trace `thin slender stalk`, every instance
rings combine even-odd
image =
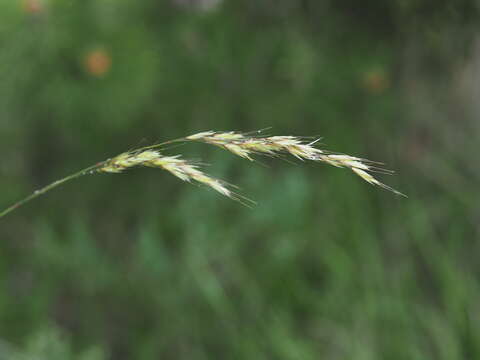
[[[95,170],[103,166],[106,161],[103,161],[92,166],[88,167],[68,176],[54,182],[40,189],[35,191],[27,197],[17,202],[11,206],[1,212],[0,213],[0,218],[1,218],[9,213],[14,210],[49,191],[69,181],[80,177],[86,175],[91,174]]]
[[[181,137],[183,138],[179,138],[167,141],[157,144],[151,145],[136,149],[132,150],[135,152],[141,152],[141,151],[153,149],[161,147],[165,145],[166,145],[179,142],[189,141],[190,140],[186,138],[188,137]]]

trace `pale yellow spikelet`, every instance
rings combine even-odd
[[[123,153],[108,161],[107,162],[103,167],[98,170],[99,172],[118,173],[119,173],[125,170],[125,169],[130,166],[124,166],[127,164],[126,160],[128,159],[129,155],[128,153]]]
[[[406,195],[387,185],[383,183],[382,183],[373,177],[372,175],[365,171],[357,168],[352,168],[352,172],[353,171],[363,179],[371,184],[379,186],[396,194],[404,197],[408,197]]]
[[[123,171],[125,169],[118,168],[111,166],[106,166],[96,171],[100,172],[115,173],[119,173]]]
[[[372,184],[379,185],[380,185],[380,182],[375,179],[372,175],[365,171],[361,169],[356,168],[352,168],[352,172],[353,171],[359,176],[366,181]]]
[[[307,144],[298,144],[294,145],[286,146],[285,149],[287,152],[301,160],[307,159],[308,160],[317,160],[319,155],[321,154],[321,151]]]
[[[198,170],[194,169],[195,170],[190,173],[191,178],[196,181],[200,183],[202,183],[212,188],[218,192],[228,197],[232,197],[232,192],[226,187],[225,183],[217,179],[211,177]]]
[[[179,158],[179,156],[172,157],[161,157],[149,162],[147,166],[164,168],[163,169],[184,181],[192,182],[192,180],[210,187],[220,193],[228,197],[233,197],[233,193],[228,189],[226,184],[220,180],[212,177],[199,170],[197,165],[194,165],[185,160]]]
[[[271,136],[273,137],[268,137],[264,139],[273,144],[276,144],[282,147],[285,147],[297,145],[301,144],[301,141],[297,138],[293,136]]]
[[[269,155],[274,155],[275,151],[277,151],[280,149],[275,149],[273,145],[266,142],[259,141],[256,139],[248,139],[248,140],[244,142],[243,147],[250,152],[265,153]],[[248,159],[252,160],[254,159],[250,158]]]
[[[190,176],[185,172],[186,164],[185,160],[178,159],[179,156],[159,156],[158,158],[150,161],[145,164],[145,166],[161,168],[169,172],[173,175],[179,178],[184,181],[191,181]]]
[[[229,132],[219,133],[214,133],[214,135],[212,135],[212,140],[222,142],[226,142],[237,141],[245,139],[245,138],[242,133],[237,133],[233,131]]]
[[[205,131],[207,132],[202,132],[188,136],[185,138],[188,140],[196,140],[204,138],[207,138],[215,134],[215,132],[211,131]]]
[[[210,143],[218,145],[222,145],[226,143],[230,143],[231,141],[240,140],[244,138],[242,134],[231,131],[232,132],[221,132],[207,131],[205,132],[198,133],[186,137],[187,140],[199,140]]]
[[[250,155],[251,155],[252,151],[245,147],[244,146],[233,143],[229,144],[225,144],[224,147],[231,152],[241,157],[248,159],[252,161],[253,160]]]
[[[356,157],[345,155],[339,155],[333,154],[331,155],[325,155],[324,157],[324,161],[329,163],[335,166],[342,167],[356,168],[366,170],[370,170],[370,167],[364,163],[363,163],[361,159]]]
[[[133,152],[129,152],[123,153],[107,161],[105,165],[97,171],[104,172],[115,173],[119,173],[131,167],[145,164],[147,162],[158,158],[159,154],[157,151],[148,150],[137,153]]]

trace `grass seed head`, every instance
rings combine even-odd
[[[163,156],[160,152],[152,150],[148,150],[140,152],[131,152],[123,153],[107,161],[98,171],[110,173],[119,173],[135,166],[143,166],[156,168],[160,168],[167,171],[184,181],[190,182],[194,181],[205,185],[228,197],[233,198],[233,192],[228,187],[227,183],[212,177],[199,170],[199,166],[180,158],[180,155],[174,156]]]
[[[221,132],[207,131],[123,153],[105,161],[100,162],[56,181],[42,188],[35,191],[30,195],[0,212],[0,218],[28,202],[66,182],[82,176],[99,172],[112,173],[120,173],[130,168],[141,166],[160,168],[170,173],[183,181],[200,183],[209,187],[225,196],[238,201],[247,206],[251,206],[254,202],[230,190],[234,186],[206,174],[199,169],[199,165],[176,156],[163,156],[160,152],[152,149],[159,149],[168,144],[189,141],[196,141],[218,146],[240,157],[253,161],[253,155],[260,154],[276,157],[285,154],[289,154],[301,160],[307,160],[323,162],[338,167],[348,168],[368,183],[378,186],[400,195],[406,196],[396,190],[382,183],[372,176],[371,172],[390,174],[390,171],[377,167],[375,162],[343,154],[334,154],[320,149],[314,146],[320,139],[308,142],[304,138],[292,136],[279,136],[261,137],[232,131],[228,132]]]
[[[376,185],[400,195],[404,195],[374,178],[369,172],[389,173],[389,171],[379,168],[373,167],[371,161],[352,156],[340,154],[331,154],[314,146],[318,140],[308,142],[303,138],[292,136],[283,136],[257,137],[235,132],[220,132],[208,131],[199,133],[186,137],[187,140],[197,141],[218,146],[240,157],[253,161],[253,155],[258,154],[273,156],[277,156],[287,153],[301,160],[307,160],[323,162],[336,167],[348,168],[368,183]]]

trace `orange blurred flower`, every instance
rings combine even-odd
[[[374,94],[378,94],[382,93],[390,87],[390,82],[387,75],[383,70],[379,69],[375,69],[369,71],[364,74],[363,80],[363,84],[366,90]]]
[[[22,3],[23,10],[27,13],[32,14],[37,14],[43,11],[44,10],[43,1],[41,0],[23,0]]]
[[[101,49],[96,49],[87,53],[84,59],[84,66],[86,71],[90,74],[97,77],[101,77],[109,71],[111,67],[111,58],[109,54],[105,50]]]

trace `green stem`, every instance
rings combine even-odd
[[[88,174],[104,165],[105,161],[99,163],[89,167],[81,170],[73,174],[61,179],[54,182],[38,190],[37,190],[27,197],[17,202],[11,206],[1,212],[0,213],[0,218],[1,218],[9,213],[14,210],[36,198],[57,187],[62,184],[63,184],[69,181]]]
[[[132,152],[140,152],[146,150],[162,147],[165,145],[166,145],[179,142],[190,141],[185,137],[181,137],[183,138],[179,138],[171,140],[157,144],[152,145],[136,149],[132,150]]]

